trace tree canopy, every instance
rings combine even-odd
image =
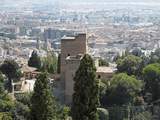
[[[160,88],[160,64],[158,63],[153,63],[155,64],[150,64],[143,69],[143,73],[145,84],[145,90],[153,95],[152,96],[153,101],[159,99],[160,99],[160,92],[159,94]]]
[[[136,56],[141,57],[143,54],[141,50],[142,49],[137,48],[135,49],[133,49],[131,53],[131,54]]]
[[[99,59],[99,66],[109,66],[109,63],[104,59]]]
[[[124,72],[128,74],[129,75],[137,75],[141,73],[141,69],[143,69],[141,67],[142,59],[139,57],[132,55],[128,55],[123,58],[118,59],[117,62],[117,66],[118,72]]]
[[[45,72],[43,71],[45,71],[49,73],[53,73],[52,74],[57,72],[57,61],[58,61],[56,56],[54,54],[50,53],[48,53],[47,57],[42,58],[41,63],[42,61],[41,71]]]
[[[41,61],[39,56],[38,55],[36,51],[33,51],[31,56],[28,62],[28,66],[38,68],[36,69],[40,69],[41,65]]]
[[[55,105],[55,101],[50,88],[48,79],[47,74],[48,73],[43,73],[39,75],[35,84],[34,91],[34,92],[31,98],[31,116],[32,120],[56,120],[56,114]]]
[[[106,105],[104,106],[108,106],[119,105],[117,106],[132,104],[134,101],[134,99],[138,94],[141,90],[142,89],[142,85],[143,85],[141,81],[137,80],[134,76],[129,76],[125,73],[122,73],[114,75],[112,79],[111,80],[110,86],[108,88],[106,92],[106,94],[102,100],[102,104]]]
[[[18,79],[21,77],[21,73],[19,65],[13,60],[5,60],[1,66],[0,65],[0,70],[1,70],[3,74],[5,74],[8,79],[8,82],[7,87],[9,92],[12,92],[12,86],[13,80]]]
[[[7,115],[5,113],[11,112],[11,111],[14,107],[14,103],[11,98],[7,93],[6,91],[5,93],[4,86],[4,80],[2,75],[0,72],[0,113],[3,113],[3,115]]]
[[[151,53],[150,58],[150,63],[156,63],[156,62],[160,63],[160,49],[156,49],[155,52]]]

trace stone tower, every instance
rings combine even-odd
[[[86,34],[84,33],[80,33],[73,37],[63,37],[61,41],[61,79],[63,83],[62,83],[64,88],[65,102],[66,104],[70,104],[72,100],[73,88],[73,84],[74,86],[73,80],[75,73],[79,66],[80,61],[83,55],[87,53],[87,47]]]

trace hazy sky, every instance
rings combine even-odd
[[[57,1],[64,1],[64,2],[69,2],[69,1],[72,1],[72,2],[160,2],[160,0],[57,0]],[[55,1],[55,0],[48,0],[48,1]],[[44,0],[39,0],[39,1],[44,1]],[[34,0],[33,0],[34,1]],[[38,0],[37,1],[38,1]],[[47,1],[47,0],[46,1]]]
[[[5,1],[10,2],[10,1],[19,2],[23,2],[21,1],[25,2],[29,1],[34,2],[44,2],[42,3],[47,2],[52,2],[56,1],[63,2],[71,2],[69,1],[74,2],[160,2],[160,0],[0,0],[0,2],[7,2]]]
[[[160,2],[160,0],[60,0],[63,1],[72,1],[77,2],[78,1],[91,2]]]
[[[86,9],[108,9],[122,7],[137,7],[136,10],[139,6],[139,8],[149,7],[156,8],[154,9],[160,8],[160,0],[0,0],[0,8],[2,7],[9,8],[28,8],[26,7],[30,8],[34,7],[41,8],[42,6],[46,7],[46,5],[48,9],[56,7],[54,5],[58,6],[61,9],[70,9],[80,11]],[[56,1],[56,5],[55,3]]]
[[[158,3],[160,6],[160,0],[0,0],[0,3],[3,7],[3,5],[7,5],[11,6],[14,5],[18,6],[16,5],[24,6],[24,5],[26,6],[31,5],[36,3],[37,4],[46,5],[50,5],[56,1],[59,3],[66,3],[64,4],[68,3],[66,4],[75,3],[94,3],[96,2],[101,4],[102,2],[102,5],[104,1],[105,3],[109,2],[120,3],[124,4],[122,3],[128,3],[126,4],[130,3],[139,4],[137,3],[141,4],[139,3],[144,4],[142,3],[156,5]]]

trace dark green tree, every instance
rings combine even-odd
[[[0,93],[4,92],[4,78],[2,74],[0,72]]]
[[[47,73],[43,73],[39,75],[35,84],[34,91],[34,92],[31,98],[31,116],[32,120],[56,120],[56,106],[54,98],[51,92],[47,75]]]
[[[98,83],[99,83],[97,79],[96,78],[96,69],[94,63],[94,62],[90,56],[86,54],[83,58],[80,63],[80,65],[75,75],[74,80],[75,82],[74,87],[73,102],[71,110],[73,120],[98,120],[98,117],[97,108],[99,105],[99,90]]]
[[[30,118],[30,110],[28,106],[20,102],[16,101],[15,104],[15,108],[13,112],[13,115],[14,119],[19,120],[29,120]]]
[[[142,68],[141,67],[142,59],[139,57],[133,55],[129,55],[123,58],[118,59],[117,64],[118,73],[119,72],[124,72],[128,74],[129,75],[137,75],[141,74]]]
[[[70,110],[70,108],[65,106],[63,106],[59,104],[57,104],[57,120],[67,120],[69,116]]]
[[[153,63],[155,64],[150,64],[143,69],[143,75],[145,83],[145,91],[151,93],[152,95],[152,100],[154,101],[160,99],[160,91],[159,93],[160,89],[160,64],[158,63]]]
[[[14,119],[19,120],[30,120],[30,108],[31,104],[30,99],[32,95],[31,93],[25,93],[23,94],[15,94],[16,101],[15,102],[15,108],[13,112],[14,118]]]
[[[143,54],[141,50],[142,49],[137,48],[133,50],[132,50],[131,54],[136,56],[141,57]]]
[[[5,93],[4,84],[4,79],[1,73],[0,74],[0,115],[3,111],[4,114],[3,115],[6,113],[10,113],[14,108],[14,103],[11,98],[7,93],[6,91]]]
[[[59,54],[58,57],[57,69],[57,73],[60,73],[61,69],[60,68],[61,64],[60,66],[61,60],[61,54]]]
[[[42,71],[44,72],[45,71],[49,73],[53,73],[52,74],[57,72],[57,58],[54,54],[50,53],[48,53],[47,57],[43,58],[41,62],[42,63],[41,70]]]
[[[158,63],[156,62],[160,63],[160,48],[158,49],[156,49],[155,52],[151,53],[150,58],[150,63]]]
[[[12,117],[13,116],[9,113],[1,113],[0,116],[1,120],[13,120]]]
[[[12,86],[13,80],[19,79],[21,77],[21,73],[20,68],[17,63],[13,60],[5,60],[1,66],[0,65],[0,70],[1,70],[3,74],[5,74],[8,79],[7,88],[9,92],[12,92]]]
[[[31,56],[28,62],[28,66],[37,68],[38,69],[42,68],[41,67],[41,62],[40,58],[37,53],[36,51],[33,51]]]
[[[109,63],[104,59],[99,59],[99,66],[109,66]]]
[[[102,105],[106,106],[106,107],[115,105],[119,106],[133,104],[134,102],[135,97],[137,97],[139,92],[141,91],[143,85],[141,81],[137,80],[134,76],[129,76],[125,73],[119,73],[121,74],[114,75],[112,79],[111,80],[110,86],[108,88],[106,92],[106,94],[102,100]]]

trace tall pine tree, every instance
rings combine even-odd
[[[36,81],[33,95],[31,99],[31,119],[34,120],[56,120],[56,104],[53,96],[52,95],[51,90],[49,86],[49,82],[48,80],[47,73],[44,73],[40,74]]]
[[[99,95],[98,80],[96,80],[96,69],[94,63],[94,62],[90,56],[86,54],[81,61],[79,68],[77,71],[75,75],[74,82],[75,82],[74,87],[73,102],[71,112],[72,112],[72,116],[73,120],[98,120],[97,108],[99,105]]]

